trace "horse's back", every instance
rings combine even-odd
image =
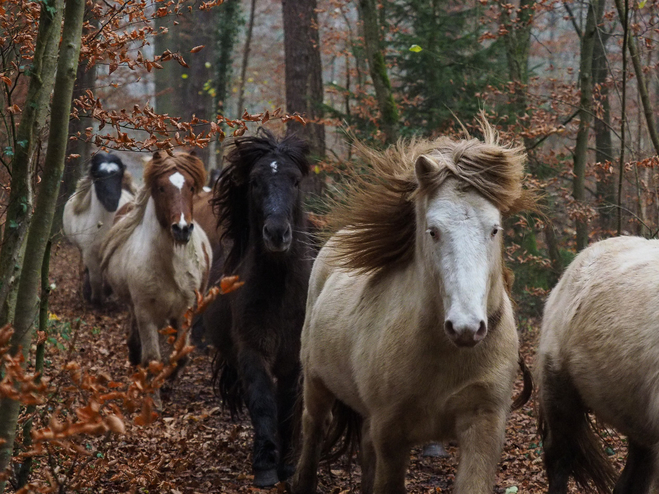
[[[599,242],[583,251],[568,268],[549,298],[545,307],[539,347],[539,369],[541,385],[544,376],[551,372],[568,374],[587,406],[592,408],[601,418],[628,434],[641,431],[653,436],[653,441],[659,441],[659,423],[654,412],[659,405],[659,294],[659,240],[648,240],[636,237],[620,237]]]

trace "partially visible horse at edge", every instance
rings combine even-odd
[[[83,285],[83,297],[86,301],[101,305],[104,298],[104,285],[101,270],[101,259],[100,250],[102,243],[111,227],[117,210],[132,200],[135,192],[130,177],[123,162],[117,155],[100,152],[93,156],[87,174],[79,180],[74,193],[65,204],[62,222],[65,237],[80,250],[85,270]]]
[[[195,290],[203,292],[206,287],[212,258],[211,247],[203,229],[195,226],[193,211],[193,196],[205,186],[205,172],[203,163],[193,155],[180,153],[170,156],[163,152],[156,152],[144,171],[144,184],[131,209],[118,219],[110,231],[102,248],[102,268],[110,285],[119,298],[129,304],[131,315],[128,343],[130,363],[137,365],[162,360],[158,331],[170,324],[178,330],[185,311],[195,303]],[[161,406],[156,395],[156,406]]]
[[[551,494],[567,494],[569,478],[573,477],[582,492],[610,493],[612,486],[614,494],[659,492],[656,484],[659,472],[659,241],[635,237],[617,237],[598,242],[585,249],[574,259],[552,291],[546,303],[540,337],[537,368],[539,417],[539,430],[543,438],[544,460]],[[589,416],[591,412],[601,423],[614,428],[628,438],[628,456],[622,473],[618,475],[600,444],[597,430]]]
[[[312,255],[309,244],[300,183],[309,172],[308,145],[292,135],[280,140],[261,128],[256,136],[236,138],[226,159],[227,165],[214,187],[214,203],[226,253],[220,249],[213,268],[214,273],[239,276],[245,285],[233,293],[216,299],[204,314],[204,323],[209,341],[216,347],[215,373],[223,401],[234,415],[245,401],[254,429],[253,460],[254,484],[261,487],[273,485],[291,475],[293,465],[287,464],[294,422],[294,410],[298,394],[300,334],[304,318],[305,306]]]
[[[326,218],[335,234],[321,250],[313,266],[301,345],[304,408],[302,453],[290,487],[294,494],[309,494],[316,491],[318,462],[324,450],[328,423],[336,424],[350,414],[358,420],[342,422],[361,425],[362,493],[404,494],[405,478],[411,447],[430,441],[458,440],[460,460],[453,491],[457,494],[490,494],[502,448],[518,362],[518,337],[504,274],[502,216],[533,204],[532,195],[521,188],[525,155],[521,149],[499,145],[495,131],[483,120],[484,141],[469,139],[454,141],[444,136],[434,140],[413,140],[379,152],[358,144],[356,149],[371,167],[370,172],[357,176]],[[524,391],[512,405],[519,408],[530,397],[532,384],[526,370]]]

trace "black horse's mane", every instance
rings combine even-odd
[[[298,167],[303,176],[308,175],[310,166],[307,157],[309,147],[307,143],[294,135],[290,135],[280,140],[264,128],[259,128],[254,136],[237,137],[232,143],[230,150],[225,159],[228,164],[223,170],[219,178],[214,185],[213,196],[211,203],[218,221],[218,229],[222,231],[221,242],[229,241],[231,246],[224,263],[224,274],[233,274],[246,252],[250,241],[249,207],[249,179],[250,173],[257,162],[268,155],[282,163],[290,163]]]

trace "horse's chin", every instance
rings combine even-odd
[[[280,244],[274,244],[270,242],[266,239],[264,239],[264,244],[268,252],[274,254],[283,254],[289,251],[291,246],[292,242],[288,242]]]

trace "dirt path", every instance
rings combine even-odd
[[[250,447],[252,431],[248,419],[233,423],[213,393],[210,381],[210,357],[196,351],[169,401],[165,401],[162,417],[150,426],[140,427],[127,423],[127,435],[118,438],[112,437],[91,440],[84,446],[93,453],[84,471],[71,473],[78,487],[69,491],[103,493],[147,492],[154,493],[230,493],[259,491],[251,486]],[[116,380],[126,380],[131,373],[124,338],[127,315],[117,304],[111,304],[103,310],[96,310],[83,303],[79,294],[79,258],[77,250],[63,243],[55,249],[51,267],[51,281],[57,285],[51,297],[51,312],[61,319],[57,325],[59,333],[65,333],[66,323],[81,320],[70,358],[78,360],[92,372],[105,372]],[[499,467],[495,493],[537,493],[546,491],[546,482],[542,468],[532,403],[522,408],[509,418],[505,447]],[[451,492],[457,464],[457,448],[450,446],[450,458],[442,459],[420,458],[418,449],[413,452],[407,482],[408,493]],[[342,465],[322,466],[319,492],[335,494],[359,490],[359,469],[354,466],[351,473],[344,470]],[[66,358],[68,350],[50,347],[48,374],[55,375]],[[528,364],[532,367],[532,353],[535,331],[525,330],[524,352]],[[70,348],[70,338],[60,335],[61,347]],[[521,389],[521,378],[516,387]],[[282,492],[275,488],[269,492]]]

